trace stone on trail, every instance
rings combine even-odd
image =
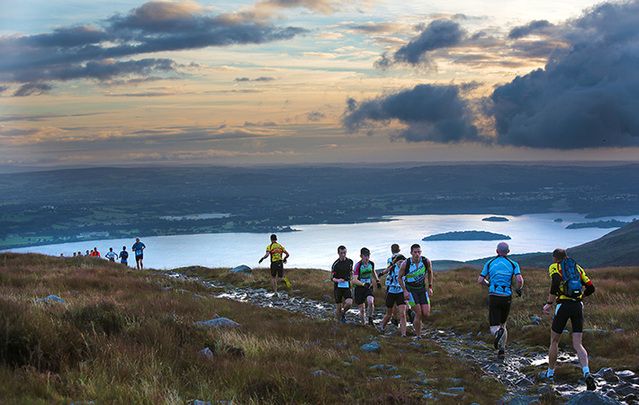
[[[371,341],[360,346],[361,347],[359,348],[365,352],[379,352],[381,351],[381,347],[379,343],[375,341]]]
[[[211,359],[215,356],[209,347],[206,347],[198,352],[203,357],[210,360]]]
[[[601,368],[595,375],[602,378],[607,382],[611,383],[612,382],[619,382],[619,378],[615,372],[612,368]]]
[[[392,371],[396,371],[397,369],[397,367],[393,365],[389,364],[377,364],[370,366],[369,369],[378,370]]]
[[[532,315],[530,318],[532,326],[533,325],[539,325],[541,323],[542,319],[542,318],[536,315]]]
[[[608,405],[619,404],[621,403],[613,399],[592,391],[585,391],[578,394],[572,396],[566,404],[567,405]]]
[[[36,302],[50,302],[65,303],[65,300],[58,296],[53,294],[46,297],[36,299]]]
[[[506,404],[511,405],[524,405],[541,404],[541,402],[538,397],[530,396],[517,396],[506,402]]]
[[[216,328],[236,328],[240,326],[240,324],[230,319],[223,317],[217,317],[212,319],[204,321],[199,321],[195,322],[195,325],[198,326]]]
[[[240,265],[229,271],[232,273],[240,273],[249,274],[253,271],[252,270],[249,266],[245,265]]]
[[[323,369],[320,369],[313,371],[311,374],[316,377],[322,376],[327,374],[326,371],[322,370]]]

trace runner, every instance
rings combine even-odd
[[[386,274],[386,279],[385,283],[387,287],[385,303],[387,310],[381,325],[381,331],[384,332],[387,324],[396,316],[399,318],[399,325],[402,338],[406,336],[406,304],[402,288],[399,283],[399,274],[401,265],[405,259],[404,255],[399,254],[399,245],[393,244],[391,248],[393,255],[388,261],[388,266],[381,274]]]
[[[283,246],[277,242],[277,236],[273,233],[270,237],[271,243],[266,248],[266,254],[259,260],[259,264],[270,255],[271,261],[270,267],[271,275],[271,281],[274,292],[277,294],[277,290],[278,282],[283,279],[288,289],[290,287],[290,283],[287,278],[284,278],[284,269],[283,264],[286,263],[289,254]],[[282,253],[285,256],[282,258]]]
[[[336,306],[336,318],[339,322],[346,323],[345,315],[352,305],[351,280],[352,279],[353,261],[346,257],[347,251],[346,247],[342,245],[337,248],[338,259],[333,263],[331,273],[331,279],[334,284],[334,295]]]
[[[145,244],[141,242],[139,238],[136,238],[136,242],[133,244],[132,249],[135,253],[136,264],[136,268],[139,270],[143,269],[143,252],[145,248]]]
[[[119,253],[120,263],[125,265],[128,266],[128,258],[129,254],[126,250],[126,246],[123,246],[122,249],[123,250]]]
[[[85,255],[86,256],[91,256],[91,254],[89,250],[86,250]]]
[[[94,247],[93,251],[91,251],[90,256],[93,257],[101,257],[100,253],[97,249],[97,247]]]
[[[109,252],[106,253],[105,256],[110,262],[115,262],[115,258],[116,259],[119,257],[118,254],[113,251],[113,248],[109,248]]]
[[[360,256],[361,260],[355,263],[353,277],[355,303],[359,308],[362,324],[366,324],[366,319],[368,319],[368,324],[374,326],[373,318],[374,310],[374,298],[372,286],[372,282],[374,278],[378,289],[382,288],[378,277],[374,270],[374,264],[370,259],[370,250],[364,247],[360,251]]]
[[[595,287],[581,266],[576,263],[574,259],[567,256],[566,249],[554,249],[553,254],[554,263],[549,266],[549,274],[551,278],[551,286],[547,301],[543,308],[544,313],[549,314],[555,302],[557,303],[551,329],[551,341],[549,351],[549,366],[547,371],[542,373],[541,377],[552,381],[557,361],[558,345],[561,335],[569,320],[571,321],[573,346],[579,359],[586,385],[588,390],[592,391],[596,389],[595,379],[590,373],[588,362],[588,354],[582,343],[584,315],[582,299],[594,293]]]
[[[413,244],[411,247],[411,256],[401,264],[398,282],[402,288],[405,299],[415,312],[415,318],[413,324],[417,340],[421,338],[421,326],[422,320],[426,319],[430,314],[430,297],[433,293],[433,279],[432,266],[429,259],[421,256],[422,251],[419,244]],[[428,280],[428,289],[426,285],[426,277]]]
[[[516,292],[520,296],[524,281],[518,264],[507,257],[510,252],[508,244],[504,242],[500,242],[497,246],[496,252],[497,256],[486,263],[477,281],[480,284],[489,287],[489,319],[490,331],[494,337],[494,346],[498,353],[498,358],[504,358],[508,333],[506,323],[510,310],[512,299],[512,278],[515,277],[517,282],[517,287]]]

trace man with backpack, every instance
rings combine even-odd
[[[428,258],[421,256],[422,252],[419,244],[413,244],[411,247],[411,257],[404,261],[399,271],[398,281],[403,291],[405,301],[411,306],[415,313],[415,317],[413,325],[417,339],[421,339],[421,321],[430,315],[430,296],[433,292],[433,274],[431,262]],[[428,279],[428,285],[425,284]]]
[[[290,255],[282,245],[277,242],[277,235],[273,234],[269,237],[271,242],[266,248],[266,252],[259,262],[260,263],[268,257],[270,256],[270,260],[271,264],[270,267],[272,288],[275,294],[278,295],[277,285],[280,280],[283,280],[286,286],[290,289],[290,281],[284,275],[284,265]]]
[[[373,282],[374,280],[378,289],[381,289],[381,284],[375,270],[375,265],[370,259],[370,250],[364,246],[360,251],[360,256],[361,260],[354,265],[352,282],[355,286],[354,291],[354,300],[359,309],[361,321],[365,326],[367,318],[369,326],[374,326],[373,318],[374,312],[374,305]]]
[[[123,246],[122,249],[123,250],[119,253],[120,263],[126,266],[128,266],[128,260],[129,254],[126,250],[126,246]]]
[[[549,266],[549,274],[551,278],[551,286],[547,301],[543,308],[544,313],[549,314],[556,301],[556,305],[551,330],[551,341],[549,351],[549,369],[541,374],[542,379],[553,381],[555,368],[557,363],[558,345],[562,332],[570,319],[572,327],[572,342],[580,363],[587,389],[591,391],[596,389],[595,379],[590,372],[588,364],[588,354],[582,343],[584,315],[582,299],[594,293],[595,288],[582,267],[577,264],[573,258],[569,258],[565,249],[554,249],[553,254],[554,263]]]
[[[496,252],[497,256],[491,259],[485,264],[481,273],[477,281],[480,285],[488,286],[489,290],[489,324],[491,334],[495,337],[494,342],[494,347],[498,352],[498,358],[502,359],[505,355],[507,336],[506,322],[509,314],[512,300],[512,280],[515,276],[517,283],[516,293],[520,296],[524,281],[518,264],[507,257],[510,252],[508,244],[504,242],[500,242],[497,246]]]

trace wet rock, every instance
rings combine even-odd
[[[369,369],[375,370],[392,371],[396,371],[397,369],[397,367],[393,365],[389,364],[377,364],[370,366]]]
[[[230,319],[223,317],[218,317],[209,320],[203,321],[199,321],[195,322],[196,327],[197,326],[215,328],[236,328],[240,326],[240,324]]]
[[[506,404],[511,405],[524,405],[541,404],[541,402],[538,397],[532,396],[516,396],[510,400],[505,402]]]
[[[623,384],[615,388],[615,391],[619,396],[624,397],[635,394],[637,394],[639,390],[633,386],[629,384]]]
[[[213,359],[214,355],[214,354],[209,347],[206,347],[199,351],[199,353],[200,355],[205,358],[210,360]]]
[[[584,391],[571,397],[565,405],[608,405],[619,404],[619,402],[615,400],[592,391]]]
[[[595,376],[603,378],[606,382],[613,383],[619,382],[619,378],[612,368],[601,368],[595,375]]]
[[[238,273],[251,274],[252,270],[249,266],[245,265],[240,265],[229,271],[232,273]]]
[[[377,353],[381,351],[381,347],[379,343],[375,341],[371,341],[360,346],[360,349],[365,352],[373,352]]]
[[[424,389],[426,390],[421,391],[423,392],[423,394],[422,398],[425,399],[434,399],[434,396],[432,392],[428,390]]]
[[[318,377],[322,376],[327,375],[327,372],[325,370],[320,369],[313,371],[311,374],[316,377]]]
[[[636,374],[633,371],[629,370],[624,370],[616,372],[616,375],[623,379],[629,379],[633,378]]]
[[[454,393],[460,394],[465,392],[465,387],[461,386],[457,387],[452,387],[448,388],[448,391]]]
[[[39,303],[65,303],[64,299],[56,295],[53,295],[53,294],[46,297],[36,299],[35,301]]]
[[[442,397],[458,397],[459,395],[458,393],[448,392],[447,392],[442,391],[438,392],[438,395]]]
[[[389,378],[393,379],[401,379],[402,377],[401,375],[397,374],[398,375],[394,375]]]
[[[542,319],[542,318],[537,315],[532,315],[530,318],[532,326],[533,325],[539,325],[541,323]]]

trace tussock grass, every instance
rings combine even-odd
[[[591,368],[606,367],[629,368],[639,372],[639,268],[603,268],[586,270],[596,287],[595,294],[585,299],[585,327],[584,342],[591,358]],[[432,298],[432,314],[428,322],[434,328],[451,328],[457,331],[483,335],[483,340],[491,341],[488,335],[488,307],[487,290],[475,283],[479,272],[473,269],[462,269],[435,273],[435,289]],[[549,342],[551,317],[542,314],[542,307],[546,300],[550,285],[550,281],[547,270],[524,268],[522,272],[525,279],[525,292],[523,298],[513,297],[513,303],[509,319],[509,338],[537,350],[545,350]],[[293,294],[331,302],[332,284],[326,282],[329,276],[327,271],[303,269],[291,269],[286,272],[293,284]],[[208,269],[199,267],[180,269],[183,273],[242,286],[269,288],[270,276],[266,270],[258,270],[249,275],[243,274],[233,274],[224,269]],[[570,337],[566,334],[561,341],[561,348],[572,352]],[[542,316],[541,325],[534,327],[523,327],[531,324],[532,315]],[[383,292],[375,290],[377,306],[383,306]],[[587,330],[595,328],[596,334]],[[614,331],[623,328],[623,333]]]
[[[99,403],[183,404],[195,399],[212,400],[231,400],[238,404],[287,403],[418,403],[423,395],[414,381],[420,369],[430,380],[423,388],[436,391],[459,385],[466,387],[465,394],[448,402],[494,402],[503,395],[504,388],[492,379],[482,379],[481,371],[466,363],[455,362],[433,343],[424,341],[418,349],[397,338],[382,339],[382,353],[364,353],[358,347],[372,338],[374,333],[368,328],[338,325],[332,322],[314,320],[280,310],[257,308],[247,304],[214,298],[212,292],[196,284],[169,280],[152,271],[138,272],[107,262],[89,258],[63,259],[32,255],[1,254],[0,262],[0,399],[11,404],[66,403],[73,401],[95,401]],[[242,325],[239,329],[213,330],[195,326],[193,322],[209,319],[217,315],[229,317]],[[66,303],[41,303],[34,299],[51,294],[60,295]],[[371,364],[394,364],[399,370],[391,372],[370,369]],[[324,279],[325,273],[308,271],[311,281]],[[209,360],[198,353],[208,346],[214,355]],[[450,378],[463,378],[463,383],[452,383]],[[311,375],[315,370],[325,370],[321,376]],[[388,378],[400,373],[401,379]],[[315,294],[325,295],[323,288]],[[309,292],[313,283],[307,280]]]

